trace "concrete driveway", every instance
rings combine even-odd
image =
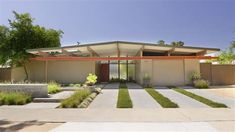
[[[126,84],[129,90],[129,93],[133,104],[133,108],[162,108],[161,105],[156,102],[143,88],[143,87],[135,83],[128,83]]]
[[[93,108],[91,109],[102,108],[116,108],[117,99],[118,97],[118,93],[119,83],[112,83],[105,85],[106,86],[102,89],[102,93],[99,94],[88,107],[89,109]]]

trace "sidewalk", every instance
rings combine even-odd
[[[0,120],[19,121],[29,121],[33,120],[51,122],[93,122],[91,121],[100,122],[111,122],[109,121],[116,122],[146,122],[144,121],[151,122],[172,122],[185,121],[183,122],[194,121],[235,121],[235,109],[223,108],[186,108],[175,108],[147,109],[148,108],[142,109],[110,109],[106,108],[102,109],[57,109],[26,109],[6,108],[2,107],[4,108],[0,108]]]

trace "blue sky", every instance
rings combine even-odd
[[[62,46],[76,44],[77,41],[83,43],[107,41],[118,40],[148,42],[156,42],[161,39],[169,43],[173,41],[184,41],[186,45],[191,46],[214,47],[222,48],[223,49],[229,46],[230,42],[235,39],[235,0],[0,0],[0,25],[8,25],[8,19],[13,18],[12,11],[14,10],[20,13],[29,13],[36,19],[34,23],[49,28],[60,29],[65,32],[61,40]]]

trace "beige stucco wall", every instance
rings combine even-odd
[[[151,79],[150,81],[152,84],[152,60],[141,60],[140,71],[139,76],[140,74],[140,83],[143,84],[143,79],[146,73]]]
[[[200,64],[199,60],[198,60],[189,59],[185,60],[185,84],[191,84],[192,83],[190,79],[190,74],[195,71],[196,72],[200,73]]]
[[[25,72],[23,68],[24,67],[14,67],[16,68],[12,68],[11,73],[11,81],[17,82],[21,81],[25,81],[24,80],[26,76]]]
[[[53,80],[62,83],[83,83],[86,79],[87,75],[90,73],[95,73],[95,61],[48,61],[48,80]]]
[[[192,71],[196,71],[200,72],[200,65],[198,60],[142,60],[140,61],[140,65],[139,67],[137,62],[137,67],[136,69],[140,68],[141,69],[136,71],[140,73],[136,73],[139,74],[139,79],[137,79],[137,82],[141,84],[143,84],[143,78],[146,73],[150,76],[151,80],[150,81],[152,85],[164,86],[173,85],[181,85],[190,84],[189,76]]]
[[[152,73],[153,73],[152,81],[153,85],[167,86],[170,85],[180,85],[184,84],[184,72],[183,61],[181,60],[154,60],[153,63],[153,69]]]
[[[43,61],[32,61],[28,63],[27,66],[27,70],[29,74],[29,78],[31,81],[38,82],[43,82],[47,81],[45,79],[45,62]]]
[[[86,78],[89,73],[93,73],[94,74],[96,70],[95,62],[93,61],[48,61],[47,78],[48,81],[55,81],[61,83],[83,83],[86,79]],[[29,75],[29,79],[34,82],[45,82],[46,77],[45,68],[46,62],[42,61],[32,61],[27,64],[27,70]],[[25,75],[24,71],[22,67],[19,67],[12,69],[11,74],[12,79],[16,81],[21,81],[25,79]]]

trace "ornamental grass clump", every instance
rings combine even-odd
[[[51,94],[57,93],[61,91],[62,90],[60,85],[58,83],[54,82],[49,82],[48,85],[48,93]]]
[[[189,77],[190,81],[192,81],[192,82],[194,86],[194,87],[199,88],[209,88],[209,82],[208,81],[201,78],[201,74],[198,72],[195,71],[191,73]]]
[[[23,105],[32,101],[32,97],[29,95],[25,93],[19,92],[0,92],[0,105]]]
[[[201,79],[199,80],[195,80],[194,83],[194,87],[199,88],[209,88],[209,82],[205,80]]]
[[[79,104],[91,94],[91,91],[87,89],[83,89],[81,90],[77,90],[73,95],[66,99],[61,102],[61,107],[64,108],[77,108]]]

